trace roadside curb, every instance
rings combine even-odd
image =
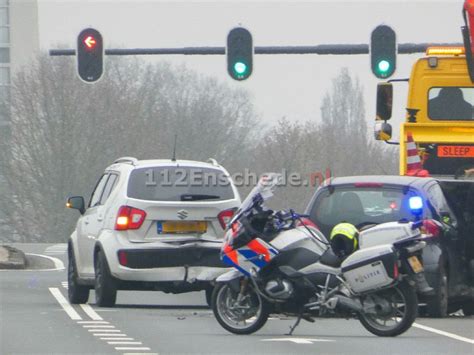
[[[26,266],[26,258],[24,252],[18,249],[14,248],[10,246],[0,246],[0,269],[24,269]]]

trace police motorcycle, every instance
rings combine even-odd
[[[310,220],[292,211],[271,211],[264,204],[271,198],[281,176],[277,174],[268,174],[259,181],[228,224],[221,252],[221,260],[235,269],[217,277],[211,303],[214,315],[221,326],[230,332],[237,334],[250,334],[260,329],[266,322],[270,314],[297,316],[296,323],[290,328],[289,336],[303,319],[314,323],[314,317],[336,317],[357,318],[368,331],[379,336],[397,336],[409,329],[416,318],[418,301],[415,286],[427,287],[419,252],[426,244],[420,231],[421,223],[403,221],[380,224],[360,232],[352,225],[343,223],[333,228],[329,242]]]

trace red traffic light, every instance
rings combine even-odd
[[[83,41],[84,44],[86,49],[91,50],[93,50],[96,46],[97,42],[94,36],[89,35],[85,37]]]
[[[77,52],[78,74],[81,79],[86,82],[89,83],[95,82],[100,79],[103,73],[103,67],[104,47],[103,38],[99,31],[92,28],[88,28],[81,31],[77,39]]]

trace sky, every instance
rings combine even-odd
[[[378,24],[387,24],[397,32],[397,43],[438,42],[462,42],[460,28],[463,24],[461,13],[463,1],[347,1],[208,1],[108,0],[38,0],[40,35],[40,46],[45,50],[55,48],[61,43],[73,48],[79,31],[87,27],[94,27],[103,34],[106,48],[225,46],[227,33],[234,27],[241,25],[251,31],[255,46],[278,45],[301,45],[369,43],[370,33]],[[214,76],[234,87],[245,88],[251,92],[257,110],[263,121],[270,125],[283,117],[294,122],[320,119],[320,107],[322,98],[331,87],[331,80],[346,66],[360,81],[363,87],[366,106],[366,115],[370,128],[375,114],[375,96],[377,80],[371,73],[369,55],[345,56],[293,55],[255,55],[253,75],[247,80],[242,82],[233,81],[227,74],[225,56],[156,56],[147,58],[154,61],[166,60],[178,64],[184,63],[189,67],[201,73]],[[403,119],[407,92],[405,83],[396,84],[392,124],[396,128]],[[398,55],[397,70],[393,78],[405,78],[409,76],[411,65],[421,55]]]

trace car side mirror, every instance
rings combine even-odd
[[[376,106],[376,120],[381,120],[385,121],[390,119],[392,115],[393,91],[393,87],[391,83],[378,83],[377,87]]]
[[[380,140],[387,141],[392,138],[392,126],[384,121],[376,121],[374,128],[374,135],[376,140]]]
[[[85,207],[84,198],[81,196],[72,196],[67,199],[66,206],[68,208],[80,210],[78,211],[82,214],[86,213],[85,212]]]

